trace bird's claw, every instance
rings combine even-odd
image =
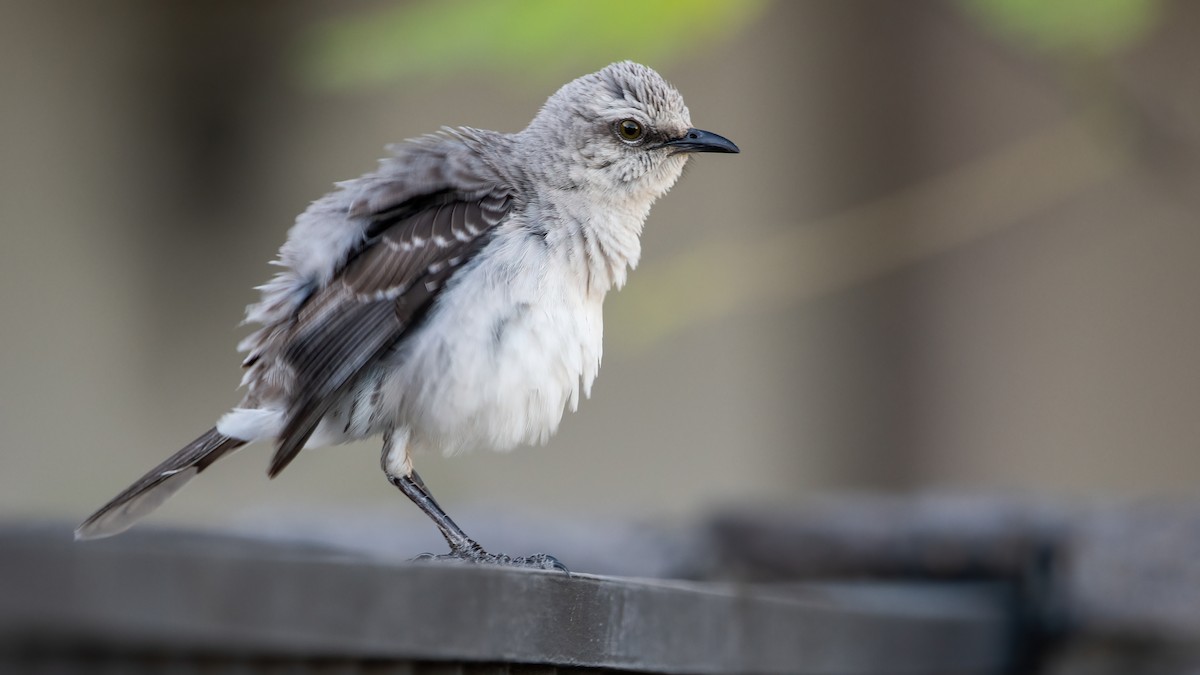
[[[569,569],[555,557],[547,554],[540,553],[527,556],[512,557],[504,554],[496,554],[487,552],[478,545],[473,542],[470,546],[452,549],[450,553],[444,554],[423,553],[414,558],[415,561],[448,561],[462,563],[548,570],[558,570],[570,575]]]

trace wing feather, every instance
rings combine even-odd
[[[505,189],[495,188],[485,192],[451,194],[444,192],[411,200],[408,204],[390,205],[366,231],[373,234],[326,287],[314,293],[298,310],[281,355],[294,377],[284,428],[268,472],[273,478],[294,459],[321,421],[360,374],[397,345],[418,324],[452,276],[484,246],[492,230],[508,215],[513,197]]]

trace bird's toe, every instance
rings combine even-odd
[[[430,561],[448,562],[546,570],[557,570],[570,575],[569,569],[554,556],[542,553],[525,556],[512,557],[505,554],[489,553],[477,545],[455,549],[445,554],[424,553],[415,557],[413,561],[421,562]]]

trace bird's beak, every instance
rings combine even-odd
[[[717,152],[722,153],[740,153],[739,148],[731,141],[717,134],[699,129],[690,128],[683,137],[665,142],[662,146],[671,147],[675,153]]]

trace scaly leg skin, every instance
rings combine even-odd
[[[417,557],[418,560],[449,560],[461,562],[551,570],[556,569],[569,574],[569,570],[555,557],[545,554],[515,557],[487,552],[476,542],[467,536],[462,530],[439,506],[425,487],[418,474],[414,471],[410,476],[400,476],[388,475],[389,481],[397,487],[431,518],[442,533],[450,547],[450,553],[439,555],[426,553]]]
[[[450,560],[461,562],[551,570],[556,569],[570,574],[568,569],[554,557],[546,554],[538,554],[513,558],[506,555],[488,553],[465,533],[444,511],[429,492],[420,476],[413,469],[407,453],[407,448],[397,448],[393,431],[389,429],[385,432],[381,464],[390,482],[398,488],[424,512],[435,524],[446,540],[450,548],[450,553],[441,555],[423,554],[417,559]],[[397,458],[392,454],[398,449],[405,454]]]

